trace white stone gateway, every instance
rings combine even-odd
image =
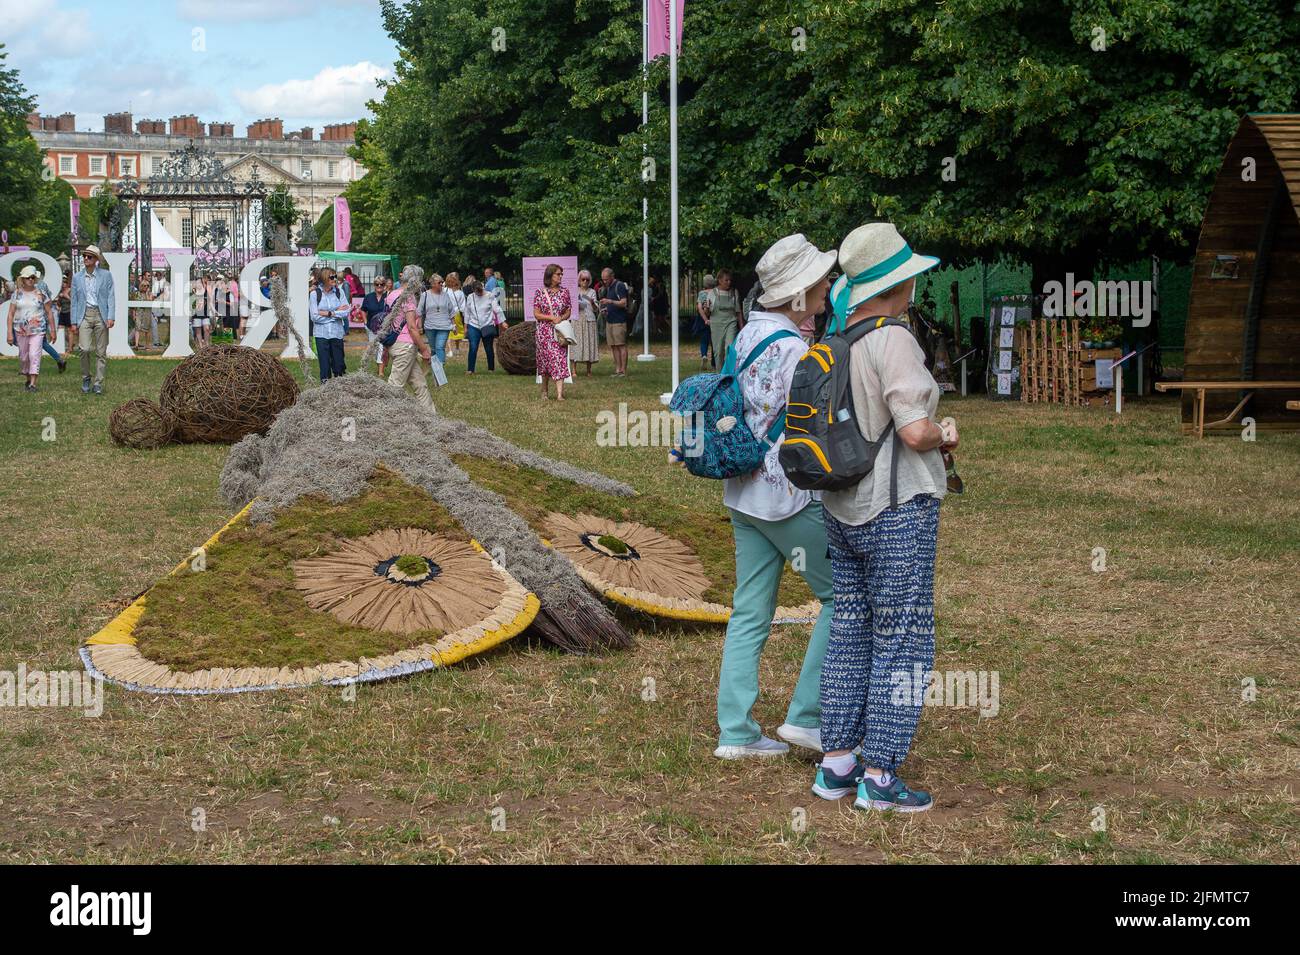
[[[116,321],[109,333],[108,357],[136,357],[129,344],[128,309],[132,307],[162,307],[169,311],[172,333],[163,357],[182,358],[191,355],[189,324],[191,318],[190,273],[195,255],[171,253],[166,256],[170,272],[171,297],[167,303],[130,299],[129,267],[135,256],[129,252],[107,252],[104,257],[114,281]],[[261,273],[271,266],[286,265],[288,269],[289,308],[295,326],[307,347],[306,359],[312,358],[307,286],[313,261],[312,257],[280,255],[262,257],[249,262],[240,272],[241,295],[251,304],[245,339],[239,344],[259,349],[275,325],[276,319],[269,300],[260,291],[259,281]],[[12,281],[15,264],[33,260],[39,263],[46,286],[56,294],[61,287],[63,272],[57,260],[48,254],[34,251],[15,251],[0,256],[0,276]],[[298,358],[296,340],[290,335],[281,358]],[[17,348],[6,339],[0,345],[0,355],[13,356],[18,354]],[[56,343],[61,352],[68,350],[61,327],[57,332]],[[178,327],[185,334],[176,334]]]

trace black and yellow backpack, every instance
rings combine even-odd
[[[843,490],[854,486],[872,471],[878,451],[891,436],[897,441],[892,421],[875,442],[868,441],[859,430],[854,406],[850,372],[850,352],[853,344],[870,332],[892,325],[911,329],[907,321],[878,315],[852,324],[848,329],[831,334],[810,348],[797,364],[790,389],[785,418],[785,435],[778,458],[789,482],[804,490]],[[896,473],[891,475],[891,502],[895,496]],[[899,459],[895,446],[894,465]]]

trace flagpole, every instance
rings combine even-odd
[[[670,79],[670,176],[671,296],[671,387],[669,395],[677,388],[679,381],[679,353],[678,198],[678,157],[677,124],[678,120],[677,81],[677,41],[676,0],[668,0]],[[647,306],[646,319],[650,318],[650,311]]]
[[[648,155],[648,142],[646,138],[646,129],[648,125],[648,23],[649,19],[648,8],[650,0],[642,0],[642,37],[643,41],[642,86],[643,186],[642,210],[643,214],[643,280],[641,288],[641,296],[645,310],[643,322],[644,342],[644,352],[636,358],[640,362],[655,361],[655,356],[650,352],[649,341],[650,329],[648,291],[648,198],[646,194],[647,187],[644,174],[644,160]]]

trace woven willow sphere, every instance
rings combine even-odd
[[[265,433],[277,415],[296,401],[299,389],[291,375],[278,359],[252,348],[232,345],[207,346],[174,368],[162,383],[160,406],[176,418],[176,439],[185,442],[235,442],[252,433]]]
[[[115,408],[109,418],[109,433],[113,441],[120,446],[142,449],[155,449],[168,444],[172,439],[176,423],[174,417],[165,411],[155,402],[146,398],[134,398]]]
[[[510,374],[534,376],[536,372],[536,326],[534,322],[523,322],[503,330],[498,336],[496,347],[496,356],[505,370]]]

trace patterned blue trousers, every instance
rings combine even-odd
[[[907,756],[921,713],[920,693],[910,691],[917,664],[926,672],[933,667],[935,644],[933,586],[940,500],[928,495],[919,495],[859,526],[845,525],[825,511],[835,599],[830,635],[821,678],[821,731],[824,750],[849,750],[861,744],[864,764],[894,772]]]

